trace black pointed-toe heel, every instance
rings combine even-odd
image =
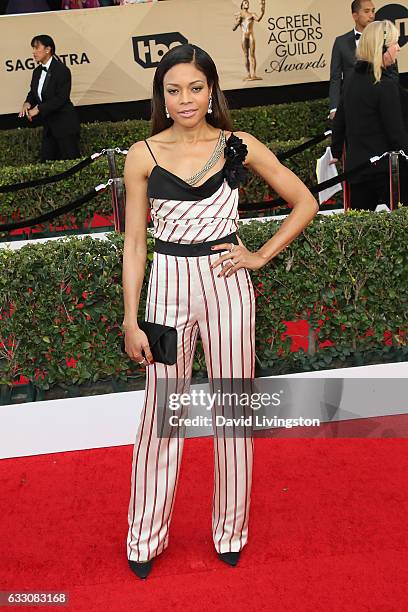
[[[235,552],[219,553],[218,555],[220,559],[221,560],[231,566],[236,566],[239,560],[240,556],[240,550],[239,552]]]
[[[130,568],[139,578],[144,579],[148,576],[151,570],[153,561],[152,559],[146,562],[136,562],[128,559],[128,563]]]

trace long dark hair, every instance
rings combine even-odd
[[[226,99],[220,88],[218,73],[214,62],[208,53],[195,45],[189,44],[183,44],[172,48],[164,55],[156,69],[153,81],[152,112],[151,121],[151,134],[152,136],[160,132],[169,127],[173,124],[173,120],[166,117],[165,112],[164,90],[163,83],[164,77],[168,70],[174,66],[181,63],[193,63],[199,70],[205,74],[209,87],[212,87],[212,106],[213,112],[206,117],[208,123],[215,127],[229,131],[233,131],[233,126]]]

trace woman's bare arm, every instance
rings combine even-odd
[[[248,148],[248,154],[246,160],[246,164],[259,175],[287,202],[293,205],[293,210],[282,223],[277,233],[256,252],[264,258],[265,264],[276,256],[296,238],[311,221],[318,211],[320,207],[308,189],[293,172],[281,164],[275,155],[262,143],[253,136],[244,132],[235,132],[245,142]]]
[[[212,264],[213,269],[231,258],[233,265],[226,266],[221,269],[217,276],[230,276],[237,270],[242,267],[253,270],[260,269],[277,255],[294,240],[311,221],[317,213],[319,209],[317,202],[311,193],[298,177],[291,171],[280,163],[276,157],[266,146],[251,135],[244,132],[235,132],[236,136],[240,137],[248,147],[248,152],[245,164],[262,177],[279,195],[293,206],[293,210],[282,223],[278,231],[257,252],[250,252],[238,237],[239,245],[227,253],[222,255]],[[211,248],[216,251],[232,248],[230,244],[223,243]]]
[[[311,221],[317,213],[319,209],[317,201],[300,179],[290,170],[279,162],[275,155],[262,143],[251,135],[243,132],[234,133],[247,144],[248,150],[246,165],[262,177],[284,200],[293,205],[293,210],[283,222],[276,234],[257,251],[267,263],[278,254],[296,238]]]
[[[124,311],[123,330],[138,329],[137,318],[141,289],[145,274],[147,250],[146,238],[147,234],[147,217],[149,205],[147,194],[147,180],[146,147],[143,142],[136,142],[129,150],[126,160],[124,174],[126,194],[125,236],[123,258],[123,272],[122,277],[124,297]]]

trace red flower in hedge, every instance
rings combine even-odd
[[[67,367],[72,368],[76,368],[76,366],[77,360],[76,360],[73,358],[70,359],[66,358],[66,363]]]
[[[78,309],[82,309],[84,307],[84,303],[80,303],[78,304],[77,304],[76,308]]]
[[[88,293],[89,292],[85,291],[82,293],[82,297],[85,299],[87,299],[88,295]]]

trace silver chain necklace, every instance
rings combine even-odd
[[[224,150],[226,144],[226,140],[224,130],[221,130],[216,146],[210,158],[201,170],[197,172],[193,175],[184,181],[190,185],[194,185],[217,163],[221,156]]]

